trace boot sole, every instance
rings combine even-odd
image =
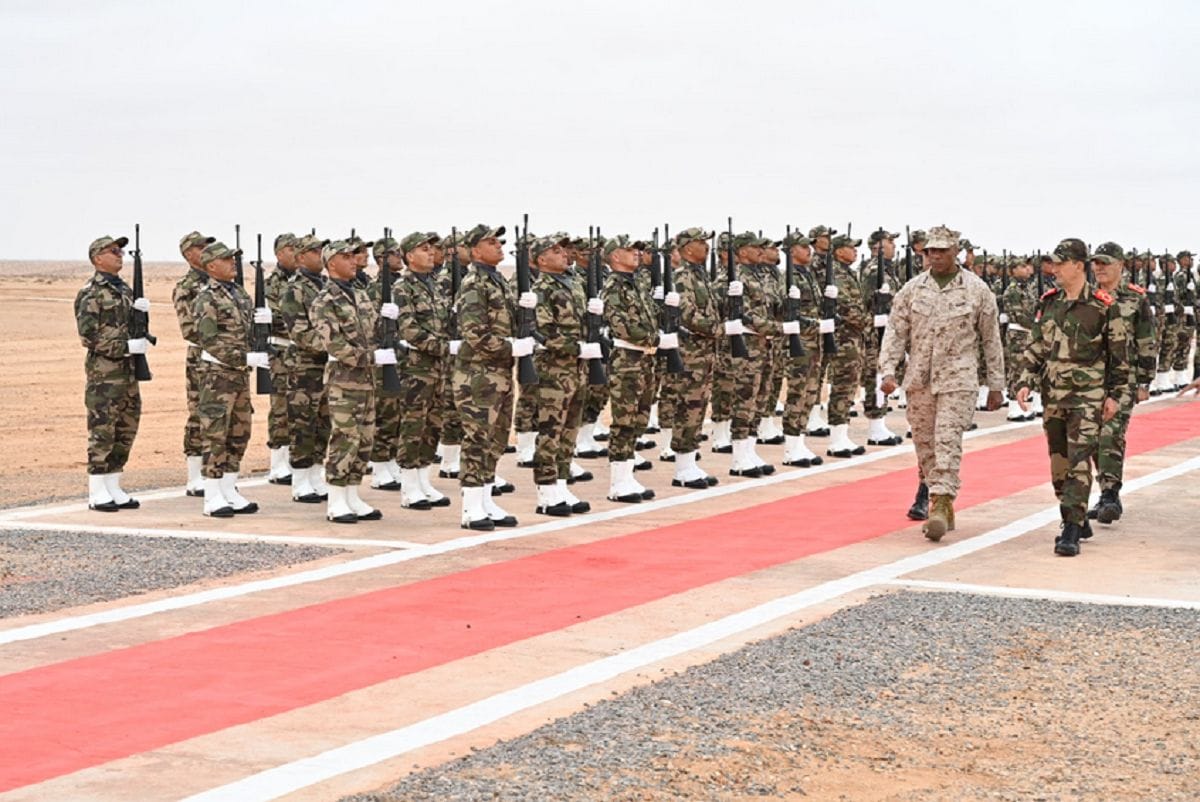
[[[1076,544],[1071,544],[1055,543],[1054,553],[1059,556],[1070,557],[1077,556],[1080,552],[1080,547]]]
[[[272,478],[268,479],[269,484],[284,485],[291,485],[292,479],[290,475],[289,476],[280,478]]]
[[[939,542],[946,532],[948,528],[947,523],[940,519],[929,519],[923,528],[923,533],[926,539],[935,542]]]
[[[621,503],[641,503],[643,500],[641,494],[628,494],[623,496],[608,496],[608,500]]]
[[[1120,519],[1121,514],[1114,509],[1108,508],[1103,508],[1096,514],[1095,518],[1099,523],[1110,524]]]
[[[490,519],[485,519],[478,521],[474,521],[467,523],[460,524],[460,528],[469,530],[480,531],[492,531],[495,527],[493,523]]]

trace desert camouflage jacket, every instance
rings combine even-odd
[[[314,300],[310,312],[313,335],[321,350],[334,360],[329,367],[338,366],[335,372],[342,378],[353,377],[367,385],[372,385],[377,311],[366,291],[352,281],[341,281],[330,278]],[[331,375],[327,368],[326,376]]]
[[[288,270],[277,265],[275,269],[265,278],[264,285],[267,305],[272,313],[271,335],[290,340],[288,329],[282,311],[282,302],[290,280],[295,274],[296,270]]]
[[[405,270],[392,286],[393,301],[399,307],[400,313],[397,323],[398,337],[409,344],[408,360],[414,367],[423,360],[437,360],[446,358],[449,354],[449,322],[451,311],[448,297],[441,294],[434,278],[431,274],[424,277],[410,270]]]
[[[640,287],[633,273],[624,273],[613,271],[607,279],[602,292],[605,308],[605,315],[614,339],[620,339],[640,347],[655,347],[658,341],[658,317],[652,297]]]
[[[573,363],[580,354],[579,342],[585,339],[586,305],[585,289],[582,282],[568,274],[557,275],[542,271],[532,286],[539,299],[536,311],[537,329],[544,339],[543,348],[535,354],[539,364],[544,360],[557,364]]]

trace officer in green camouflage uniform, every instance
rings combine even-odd
[[[1041,383],[1045,408],[1043,424],[1049,446],[1052,482],[1061,507],[1062,529],[1055,542],[1055,554],[1074,557],[1080,550],[1079,540],[1092,534],[1086,516],[1092,478],[1091,461],[1097,451],[1102,423],[1113,418],[1122,407],[1131,407],[1136,377],[1128,354],[1132,337],[1113,297],[1103,290],[1092,288],[1085,280],[1086,247],[1080,239],[1063,239],[1052,253],[1061,286],[1043,297],[1030,346],[1023,356],[1018,401],[1027,404],[1031,387]]]
[[[187,479],[186,492],[187,496],[203,496],[203,487],[200,424],[197,408],[199,397],[199,378],[200,348],[195,344],[194,325],[192,311],[196,297],[208,279],[207,273],[200,263],[200,255],[204,247],[215,240],[211,237],[205,237],[196,230],[185,235],[180,241],[180,252],[190,267],[173,289],[172,298],[182,336],[187,346],[185,365],[185,383],[188,414],[184,433],[183,448],[187,465]]]
[[[828,359],[828,375],[831,386],[828,408],[828,419],[831,435],[826,455],[845,458],[864,453],[865,448],[852,442],[848,435],[849,407],[858,387],[862,361],[860,351],[863,334],[870,326],[870,321],[863,303],[860,286],[851,268],[862,240],[840,235],[831,240],[834,257],[834,279],[837,290],[837,314],[840,318],[836,324],[835,335],[838,352]]]
[[[374,366],[395,363],[395,351],[376,348],[377,310],[366,290],[355,281],[361,263],[355,252],[362,250],[359,243],[343,240],[326,244],[321,251],[322,262],[329,276],[312,302],[307,316],[312,328],[312,343],[327,355],[323,382],[331,424],[325,468],[328,484],[327,520],[336,523],[353,523],[364,520],[379,520],[383,514],[360,499],[359,489],[370,455],[374,429],[375,399]]]
[[[257,512],[258,505],[243,498],[236,487],[240,466],[250,439],[253,413],[250,396],[249,368],[270,368],[266,352],[252,353],[251,341],[254,322],[271,323],[267,317],[257,317],[252,300],[241,285],[234,280],[236,275],[235,258],[241,254],[219,242],[212,242],[203,249],[200,259],[209,276],[194,300],[191,314],[194,339],[200,350],[198,407],[203,455],[204,491],[203,515],[215,517],[226,517]]]
[[[266,278],[264,282],[267,306],[272,314],[271,334],[269,340],[273,353],[270,363],[272,390],[268,418],[268,447],[270,451],[270,469],[267,480],[273,484],[291,485],[290,450],[290,433],[287,416],[287,390],[291,351],[291,342],[281,312],[281,303],[289,281],[294,276],[297,266],[295,249],[297,238],[293,233],[284,233],[275,237],[274,248],[277,262],[276,267]]]
[[[742,318],[747,356],[740,360],[734,360],[736,373],[733,393],[731,434],[733,454],[729,472],[732,476],[756,477],[773,473],[775,469],[758,455],[755,448],[761,394],[769,390],[762,385],[769,377],[769,358],[773,338],[782,335],[782,302],[778,286],[770,274],[775,271],[774,265],[767,263],[763,250],[771,241],[748,231],[733,237],[737,281],[730,286],[730,295],[742,294]]]
[[[1009,396],[1007,419],[1011,421],[1028,421],[1034,419],[1034,414],[1021,409],[1016,399],[1016,383],[1020,366],[1020,358],[1029,345],[1034,325],[1038,298],[1033,277],[1033,266],[1026,261],[1019,264],[1013,269],[1008,286],[1001,296],[1001,325],[1007,325],[1004,342],[1007,392]]]
[[[823,459],[810,451],[805,444],[807,421],[812,406],[817,403],[820,387],[822,352],[822,341],[819,329],[820,307],[823,287],[814,273],[813,252],[810,239],[797,228],[784,238],[783,247],[789,249],[793,264],[793,285],[786,290],[788,301],[795,305],[800,324],[800,336],[805,352],[802,357],[788,358],[786,363],[787,389],[783,422],[785,445],[783,464],[788,466],[807,467],[823,464]]]
[[[330,430],[329,408],[324,386],[325,368],[329,358],[316,334],[310,313],[313,302],[324,286],[322,249],[329,243],[312,234],[298,239],[296,250],[299,267],[289,283],[280,305],[285,327],[293,344],[290,348],[287,394],[293,500],[304,503],[318,503],[328,497],[322,464],[326,457]]]
[[[370,459],[371,489],[397,491],[401,489],[400,475],[401,469],[398,463],[401,409],[400,396],[383,392],[383,367],[375,367],[376,391],[375,429]],[[372,252],[379,270],[374,280],[370,282],[367,288],[368,295],[377,308],[381,306],[383,265],[387,265],[393,285],[398,281],[403,268],[399,244],[394,238],[388,236],[373,242]],[[386,317],[395,320],[399,314],[399,307],[394,302],[385,309],[381,308],[380,321],[381,331],[375,333],[377,338],[382,343],[382,326]]]
[[[149,344],[145,338],[131,339],[129,323],[132,310],[149,311],[147,299],[135,299],[132,290],[118,275],[123,265],[123,250],[129,238],[102,236],[89,245],[88,256],[96,272],[76,295],[74,310],[79,338],[86,351],[84,400],[87,411],[87,470],[89,481],[89,509],[107,512],[137,508],[140,504],[121,489],[119,481],[138,429],[141,411],[141,400],[131,355],[146,352]]]
[[[871,233],[868,240],[873,256],[864,266],[859,276],[865,314],[874,323],[864,329],[862,340],[862,361],[860,385],[864,393],[863,410],[869,426],[867,444],[874,446],[893,446],[902,444],[903,438],[890,431],[886,425],[887,399],[880,400],[877,369],[879,348],[887,318],[887,311],[876,313],[876,297],[879,292],[885,297],[894,294],[902,285],[894,258],[896,233],[879,229]],[[883,287],[879,289],[879,261],[883,259]]]

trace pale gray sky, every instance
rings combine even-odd
[[[736,226],[781,233],[784,226],[854,221],[855,231],[946,223],[990,250],[1050,248],[1063,236],[1174,250],[1199,247],[1200,117],[1200,4],[1183,0],[1060,2],[701,2],[514,0],[507,2],[203,2],[1,0],[0,85],[1,258],[85,258],[87,242],[102,233],[127,234],[141,221],[147,260],[178,260],[177,239],[193,227],[231,242],[235,222],[271,237],[283,229],[344,236],[352,225],[374,236],[387,224],[402,233],[486,221],[509,226],[528,210],[532,229],[645,233],[658,224],[720,226],[731,213]]]

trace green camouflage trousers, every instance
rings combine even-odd
[[[185,367],[185,389],[188,414],[185,426],[183,441],[183,448],[185,456],[201,456],[203,447],[200,418],[198,411],[200,392],[200,366],[203,362],[200,357],[201,348],[189,345],[186,350]]]
[[[786,368],[787,378],[787,392],[783,422],[784,433],[788,436],[806,435],[807,429],[807,420],[812,406],[816,401],[820,390],[821,356],[819,342],[805,340],[805,355],[800,358],[788,360]]]
[[[538,384],[528,388],[536,398],[533,405],[537,413],[536,429],[537,433],[534,463],[534,482],[539,485],[547,485],[570,478],[570,464],[574,452],[575,438],[581,422],[586,376],[582,361],[573,358],[552,364],[550,359],[535,358],[539,380]]]
[[[708,403],[716,357],[715,339],[693,336],[680,343],[681,355],[685,369],[681,374],[665,374],[660,393],[659,420],[663,428],[672,428],[672,449],[677,452],[686,453],[698,450],[705,410]]]
[[[287,393],[288,377],[292,360],[292,349],[288,347],[277,347],[276,352],[270,358],[270,373],[273,391],[271,395],[268,417],[268,448],[274,449],[290,445],[290,433],[287,413],[288,397]]]
[[[1052,481],[1055,493],[1059,501],[1061,518],[1065,522],[1083,525],[1086,520],[1087,503],[1091,489],[1092,479],[1091,463],[1095,457],[1099,442],[1102,416],[1101,404],[1086,407],[1068,408],[1045,408],[1043,426],[1047,439]]]
[[[199,367],[199,400],[198,409],[202,442],[204,477],[213,479],[220,478],[226,473],[237,473],[251,436],[252,412],[249,385],[249,373],[243,369],[237,369],[202,361]]]
[[[1007,330],[1004,353],[1005,361],[1006,384],[1010,398],[1015,397],[1017,389],[1017,382],[1020,376],[1020,357],[1027,350],[1031,340],[1031,333],[1023,331],[1015,331],[1010,326]]]
[[[326,390],[331,428],[328,443],[328,455],[325,461],[326,478],[329,484],[337,486],[356,486],[361,483],[371,452],[374,437],[375,395],[373,369],[352,367],[335,363],[329,366]]]
[[[886,414],[886,398],[883,407],[878,403],[876,381],[878,370],[879,346],[879,330],[873,327],[863,334],[862,360],[860,371],[860,385],[864,391],[864,398],[863,405],[865,417],[869,420],[883,418]]]
[[[139,383],[134,379],[131,360],[111,360],[99,355],[89,354],[85,363],[86,380],[84,400],[87,411],[88,444],[87,453],[89,474],[104,474],[121,472],[127,462],[139,425],[141,410]]]
[[[507,366],[502,368],[478,363],[465,363],[457,359],[453,370],[455,398],[462,425],[462,439],[460,483],[461,487],[481,487],[495,479],[496,466],[506,447],[512,422],[514,401],[514,384],[512,368]]]
[[[636,439],[645,431],[653,398],[653,355],[622,348],[614,348],[609,365],[609,384],[612,421],[609,445],[609,462],[616,462],[634,459]]]
[[[1116,489],[1120,491],[1123,481],[1123,472],[1126,447],[1126,437],[1133,409],[1122,406],[1110,421],[1102,421],[1097,450],[1094,458],[1097,480],[1102,490]]]
[[[827,377],[831,385],[827,418],[830,426],[845,424],[849,421],[848,413],[853,398],[859,386],[859,378],[862,362],[860,351],[860,335],[838,337],[837,343],[838,352],[828,359]]]
[[[756,336],[745,335],[748,356],[740,360],[731,359],[732,370],[731,381],[731,437],[734,441],[755,436],[757,427],[760,395],[763,390],[764,371],[767,366],[769,342]]]
[[[374,371],[375,383],[375,429],[370,458],[374,462],[384,462],[394,459],[398,459],[400,443],[401,405],[401,396],[384,394],[383,389],[382,369],[377,367]],[[401,387],[406,378],[401,374]]]
[[[584,399],[583,416],[583,422],[593,424],[597,422],[604,408],[608,404],[610,397],[610,389],[609,384],[597,386],[587,386]],[[606,365],[607,370],[611,371],[611,365]]]
[[[779,346],[781,342],[786,344],[787,337],[775,337],[766,341],[768,345],[764,352],[764,362],[756,416],[758,420],[773,416],[783,378],[783,372],[785,365],[786,353],[780,355]]]
[[[427,360],[420,371],[411,369],[414,363],[410,358],[409,367],[402,379],[399,404],[400,420],[399,425],[398,458],[401,468],[420,468],[433,463],[444,420],[441,393],[444,383],[443,364],[438,360]]]
[[[1186,323],[1182,323],[1178,326],[1176,347],[1171,365],[1172,369],[1180,371],[1186,370],[1188,363],[1188,357],[1190,353],[1194,331],[1193,327],[1186,325]]]
[[[446,365],[440,402],[443,416],[443,423],[441,437],[441,442],[445,445],[460,445],[462,441],[462,422],[454,399],[452,359]]]
[[[712,421],[726,421],[731,419],[732,413],[735,362],[741,363],[742,360],[734,360],[731,354],[728,337],[720,336],[718,340],[712,380],[711,403],[712,408],[711,417]]]
[[[514,416],[514,427],[517,432],[529,432],[537,430],[538,422],[537,398],[536,385],[528,387],[518,387]]]
[[[301,361],[288,376],[288,394],[287,403],[291,445],[290,462],[293,468],[307,468],[324,462],[330,435],[330,413],[324,385],[325,366]]]

